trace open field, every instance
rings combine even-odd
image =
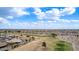
[[[76,47],[75,43],[72,43],[76,41],[73,41],[78,39],[71,39],[76,36],[74,35],[78,35],[78,31],[75,32],[74,30],[67,30],[69,31],[65,30],[0,30],[0,41],[3,42],[7,43],[6,47],[2,47],[1,45],[0,50],[5,51],[3,50],[8,51],[6,50],[11,51],[70,51],[74,50],[75,46]],[[71,36],[68,38],[66,37]],[[78,50],[77,47],[76,49]],[[71,34],[72,33],[74,34]]]
[[[24,45],[14,49],[13,51],[55,51],[55,49],[57,46],[56,47],[57,42],[58,42],[62,41],[57,39],[58,38],[55,39],[51,37],[39,37],[35,36],[36,38],[36,40]],[[73,49],[72,50],[72,45],[66,42],[64,43],[69,47],[65,47],[66,50],[64,51],[72,51]],[[47,47],[46,48],[42,47],[42,42],[46,42]]]
[[[43,37],[45,36],[41,37],[36,37],[40,39],[36,39],[39,40],[43,41],[47,43],[47,47],[49,51],[54,51],[57,43],[60,41],[63,41],[58,39],[59,38],[47,37]],[[65,44],[69,46],[70,47],[66,47],[67,49],[66,48],[67,52],[69,50],[73,50],[72,45],[69,43],[65,41]]]

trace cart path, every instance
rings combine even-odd
[[[42,41],[38,40],[37,41],[33,41],[29,43],[22,46],[16,48],[11,51],[47,51],[47,48],[43,47],[42,45]]]

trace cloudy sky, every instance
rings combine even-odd
[[[0,7],[0,29],[79,29],[79,8],[77,7]]]

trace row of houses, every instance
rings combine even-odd
[[[63,31],[65,32],[60,32],[58,36],[59,39],[60,37],[60,40],[63,40],[71,43],[73,48],[73,50],[78,51],[79,51],[79,31]]]
[[[28,43],[36,39],[34,38],[36,37],[30,36],[27,35],[26,37],[21,36],[17,35],[19,36],[13,35],[8,35],[4,36],[0,36],[0,50],[3,51],[8,51],[9,49],[9,51],[17,47]]]

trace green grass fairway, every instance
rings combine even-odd
[[[59,39],[47,36],[42,36],[38,37],[40,36],[35,36],[37,40],[45,41],[47,45],[48,51],[57,51],[56,49],[60,49],[58,51],[72,51],[73,49],[71,44],[67,42],[59,40]],[[60,44],[64,43],[65,45],[64,50],[62,49],[64,48],[59,48],[61,47],[57,46],[58,43],[62,43]]]
[[[63,41],[59,41],[56,43],[55,50],[56,51],[72,51],[73,49],[72,50],[72,45],[70,43]]]

